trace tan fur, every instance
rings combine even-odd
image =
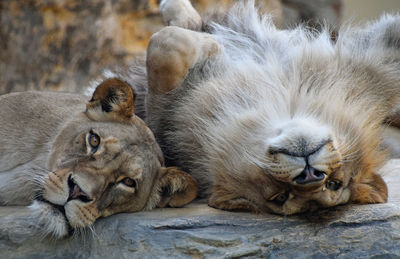
[[[164,23],[173,26],[177,26],[194,30],[200,30],[202,26],[202,20],[200,16],[190,3],[190,1],[173,0],[165,1],[166,0],[160,2],[160,8],[164,15],[162,16]],[[177,4],[180,8],[176,8]]]
[[[213,56],[217,55],[219,51],[219,47],[210,35],[184,30],[178,27],[170,26],[153,35],[149,43],[147,54],[147,63],[149,83],[149,90],[156,94],[162,94],[170,91],[179,85],[191,67],[193,67],[196,63],[200,63]],[[183,32],[191,35],[188,38]]]
[[[0,127],[1,138],[0,157],[0,205],[23,205],[35,202],[31,205],[33,217],[38,217],[44,226],[44,233],[59,238],[67,235],[70,231],[90,226],[99,218],[122,212],[132,212],[151,209],[157,206],[183,206],[196,197],[196,182],[191,176],[176,168],[165,168],[161,152],[152,133],[142,120],[133,114],[134,96],[132,89],[128,84],[120,80],[112,78],[105,81],[98,86],[89,103],[84,96],[58,93],[30,92],[5,95],[0,97],[0,114],[3,121]],[[169,189],[168,193],[162,193],[162,189]]]
[[[166,194],[161,196],[161,199],[158,204],[158,207],[180,207],[192,201],[197,195],[197,185],[195,180],[189,175],[174,167],[170,167],[163,170],[159,184],[157,186],[160,191]]]
[[[259,17],[252,1],[236,5],[217,21],[219,25],[209,24],[208,34],[170,26],[152,36],[148,50],[147,63],[149,85],[148,122],[161,146],[170,166],[176,165],[191,173],[198,182],[201,197],[209,197],[209,206],[229,210],[249,210],[255,212],[269,212],[288,215],[351,202],[360,203],[379,203],[387,201],[387,187],[378,172],[387,160],[385,151],[381,145],[384,120],[399,100],[400,77],[398,71],[400,56],[397,42],[400,38],[400,18],[396,16],[385,17],[366,28],[341,29],[336,43],[331,42],[329,31],[314,34],[301,27],[286,31],[277,30],[268,16]]]

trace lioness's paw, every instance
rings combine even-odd
[[[188,0],[163,0],[160,4],[160,9],[164,23],[175,26],[197,31],[201,30],[202,26],[202,20],[200,16]]]
[[[163,169],[162,175],[160,179],[157,187],[158,187],[160,197],[158,202],[157,207],[181,207],[189,203],[196,198],[197,194],[197,184],[194,178],[190,175],[182,171],[175,167],[169,167]]]

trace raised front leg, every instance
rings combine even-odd
[[[190,68],[205,61],[209,58],[214,57],[220,52],[220,47],[210,34],[192,31],[173,26],[169,26],[156,33],[151,37],[147,51],[147,66],[149,90],[150,94],[154,94],[159,95],[170,91],[180,86]]]
[[[189,0],[162,0],[160,4],[160,9],[163,20],[167,25],[176,26],[189,29],[191,30],[200,31],[202,27],[202,20],[200,16],[191,4]]]

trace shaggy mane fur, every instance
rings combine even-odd
[[[207,196],[217,181],[246,181],[249,177],[248,171],[258,168],[268,172],[279,165],[265,155],[271,143],[271,138],[291,121],[299,121],[314,134],[321,135],[332,133],[332,140],[341,156],[341,167],[355,179],[363,178],[361,172],[377,172],[386,160],[385,152],[381,146],[382,122],[398,101],[400,93],[400,20],[399,16],[385,15],[378,20],[363,27],[344,27],[339,30],[337,41],[332,41],[328,28],[318,32],[302,26],[289,30],[278,30],[268,15],[259,15],[253,1],[234,5],[218,23],[209,22],[205,27],[222,49],[221,54],[191,68],[179,87],[164,95],[150,96],[148,108],[149,114],[148,122],[162,148],[168,164],[179,166],[190,172],[198,181],[202,196]]]

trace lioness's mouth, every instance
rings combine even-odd
[[[68,180],[69,192],[69,196],[67,200],[67,202],[71,201],[72,200],[77,199],[81,201],[86,203],[92,201],[87,193],[83,191],[80,187],[74,180],[71,175],[69,175]]]

